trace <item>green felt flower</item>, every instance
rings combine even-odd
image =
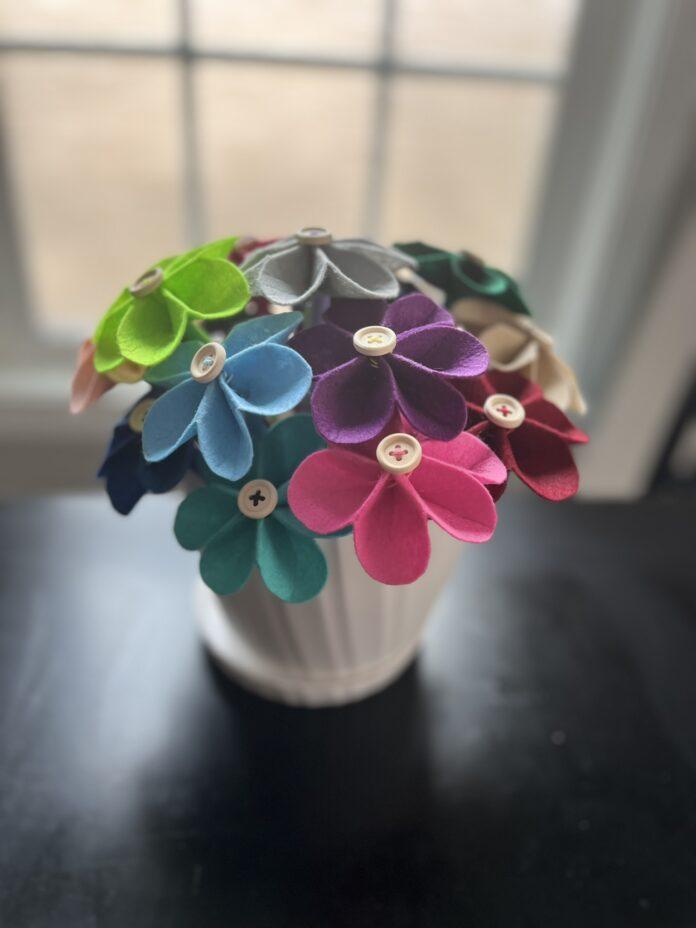
[[[219,595],[233,594],[244,586],[256,565],[267,588],[282,600],[294,603],[303,602],[316,596],[324,586],[328,574],[326,561],[311,532],[298,521],[288,507],[287,489],[290,478],[301,461],[325,445],[313,427],[311,416],[302,414],[282,420],[269,429],[257,444],[253,467],[241,482],[229,483],[212,478],[209,484],[191,493],[178,508],[174,529],[177,540],[187,550],[201,550],[200,573],[205,583]]]
[[[249,290],[244,274],[226,258],[237,239],[228,238],[198,248],[179,256],[166,259],[155,265],[133,284],[124,290],[99,322],[93,338],[96,349],[93,365],[99,374],[114,371],[127,361],[147,368],[157,364],[171,355],[184,338],[199,339],[202,333],[198,327],[202,321],[232,316],[241,311],[249,300]]]
[[[514,279],[502,271],[487,265],[473,254],[465,251],[453,253],[419,242],[396,244],[397,249],[415,258],[418,264],[418,274],[427,281],[445,292],[447,306],[451,307],[458,299],[479,299],[497,304],[515,313],[531,315]]]

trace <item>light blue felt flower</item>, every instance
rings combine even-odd
[[[300,312],[264,316],[237,325],[220,345],[211,343],[203,348],[196,342],[183,343],[162,365],[152,369],[158,386],[170,388],[150,409],[143,433],[143,452],[147,461],[159,461],[169,456],[175,449],[196,436],[202,457],[212,472],[230,481],[238,480],[249,471],[253,458],[253,443],[245,416],[275,416],[293,409],[308,392],[312,378],[311,369],[305,360],[283,343],[303,320]],[[192,359],[203,351],[202,361],[197,365]],[[212,376],[207,383],[200,380]],[[197,375],[192,374],[192,363]]]

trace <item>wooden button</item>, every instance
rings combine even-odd
[[[133,432],[141,434],[143,430],[145,418],[155,401],[155,398],[146,398],[138,403],[131,412],[128,418],[128,425]]]
[[[190,367],[191,375],[199,383],[209,383],[219,376],[222,371],[226,358],[225,348],[219,342],[211,342],[202,346],[193,357]]]
[[[136,364],[128,360],[125,360],[115,368],[105,373],[105,376],[114,383],[119,383],[132,384],[141,381],[147,368],[144,366]]]
[[[376,455],[378,462],[383,469],[394,474],[406,474],[412,472],[420,464],[422,456],[422,449],[418,439],[406,433],[395,433],[385,437],[379,444],[376,450]]]
[[[518,427],[524,422],[526,414],[523,406],[516,398],[505,394],[493,394],[486,399],[483,409],[485,414],[491,422],[500,427],[508,429],[514,429]]]
[[[326,229],[322,227],[314,227],[310,226],[301,228],[295,235],[300,244],[315,246],[326,245],[332,243],[332,234]]]
[[[159,288],[163,280],[163,272],[161,268],[153,268],[142,275],[128,288],[131,295],[137,298],[141,298],[150,294]]]
[[[367,356],[380,356],[393,352],[396,345],[396,335],[393,330],[384,326],[375,325],[361,328],[353,335],[353,343],[356,350],[360,353]]]
[[[252,519],[263,519],[270,515],[276,507],[278,502],[278,496],[277,491],[273,484],[263,479],[255,479],[246,483],[239,492],[237,500],[238,506],[243,515]]]

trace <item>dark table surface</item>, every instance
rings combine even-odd
[[[170,530],[175,500],[148,498],[128,521],[112,513],[103,499],[84,496],[11,505],[0,512],[0,725],[0,924],[5,928],[183,926],[250,928],[353,928],[503,926],[685,926],[696,926],[696,506],[684,502],[559,506],[512,497],[502,500],[498,536],[488,545],[465,548],[456,577],[441,600],[420,659],[388,691],[344,709],[308,710],[281,707],[246,694],[213,669],[198,641],[189,603],[197,557],[178,549]]]

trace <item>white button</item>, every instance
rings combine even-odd
[[[393,352],[396,345],[396,335],[393,330],[384,326],[375,325],[365,327],[358,330],[353,337],[353,343],[356,350],[360,353],[367,356],[380,356]]]
[[[261,519],[270,515],[276,507],[278,502],[278,496],[276,488],[268,481],[261,479],[255,479],[246,483],[239,492],[237,500],[238,506],[243,515],[252,519]]]
[[[484,404],[483,410],[488,419],[496,425],[508,429],[514,429],[520,426],[525,420],[525,409],[517,399],[509,395],[503,394],[495,394],[488,397]]]
[[[197,351],[192,360],[190,367],[191,374],[194,379],[201,383],[208,383],[218,377],[222,371],[226,358],[226,353],[224,348],[219,342],[211,342],[204,345]]]
[[[379,464],[386,471],[397,474],[406,474],[411,472],[420,464],[422,456],[422,449],[418,439],[406,433],[395,433],[385,437],[379,444],[376,450],[376,456]]]
[[[155,291],[161,284],[163,280],[163,272],[161,268],[153,268],[142,275],[128,288],[132,296],[141,298]]]
[[[145,419],[150,409],[155,402],[155,398],[148,398],[141,401],[134,407],[129,416],[128,420],[128,424],[131,430],[136,433],[141,434],[143,430]]]
[[[115,368],[105,373],[105,376],[114,383],[121,383],[132,384],[141,381],[147,368],[144,366],[136,364],[128,360],[125,360]]]
[[[332,240],[332,234],[326,229],[322,227],[314,227],[310,226],[301,228],[295,235],[300,244],[316,246],[331,244]]]

